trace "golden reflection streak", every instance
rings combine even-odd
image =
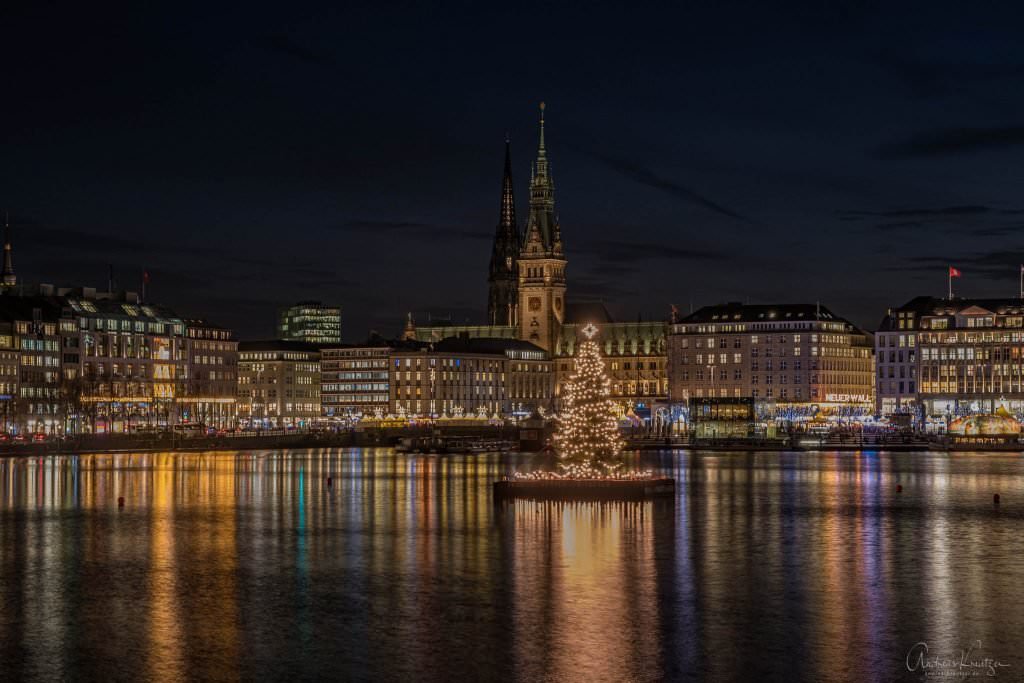
[[[524,680],[626,680],[646,667],[658,667],[657,637],[658,610],[655,580],[652,511],[651,503],[543,503],[518,500],[506,509],[506,514],[514,515],[514,628],[522,671],[517,673]],[[541,648],[546,661],[530,658]]]
[[[184,672],[181,649],[183,636],[178,603],[177,575],[177,562],[174,539],[174,472],[168,469],[172,456],[160,454],[153,457],[155,467],[151,475],[151,530],[149,586],[150,602],[148,635],[151,642],[149,650],[149,669],[156,678],[166,680],[182,679]]]

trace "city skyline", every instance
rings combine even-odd
[[[7,163],[0,171],[0,201],[11,209],[16,270],[22,280],[103,285],[112,263],[121,285],[138,290],[143,269],[151,273],[150,299],[207,316],[249,338],[270,337],[277,309],[311,297],[337,303],[345,309],[344,339],[357,342],[370,330],[396,335],[408,310],[482,322],[485,318],[487,261],[499,207],[504,136],[510,132],[518,215],[526,215],[527,164],[532,156],[536,102],[546,100],[560,216],[571,253],[570,298],[603,299],[618,317],[666,318],[670,303],[683,310],[726,301],[824,302],[866,329],[876,329],[887,309],[919,295],[943,295],[947,263],[962,269],[957,295],[1010,296],[1017,292],[1019,216],[1014,169],[1020,165],[1019,89],[1014,88],[1024,56],[1008,30],[1015,10],[951,19],[951,11],[930,4],[927,16],[907,8],[847,7],[842,14],[781,16],[753,7],[733,18],[713,8],[681,9],[673,22],[599,8],[583,19],[561,7],[539,9],[557,42],[524,37],[530,18],[411,8],[376,16],[328,9],[286,22],[259,6],[243,17],[214,9],[201,28],[143,8],[91,34],[91,15],[54,26],[45,59],[22,43],[50,18],[43,9],[12,10],[12,36],[0,48],[6,63],[22,65],[9,85],[3,116]],[[439,46],[472,35],[473,63]],[[386,26],[391,31],[379,50],[365,44]],[[476,38],[484,27],[496,27],[503,40]],[[73,97],[73,112],[56,105]]]

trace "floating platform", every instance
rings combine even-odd
[[[663,497],[675,496],[675,480],[671,478],[653,478],[651,479],[621,480],[551,479],[513,479],[494,481],[493,488],[495,500],[505,500],[518,498],[544,500],[645,500]]]

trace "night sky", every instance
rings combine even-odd
[[[525,221],[529,163],[536,150],[537,103],[546,100],[548,144],[569,265],[569,299],[603,299],[618,319],[665,317],[672,302],[682,310],[728,300],[822,303],[872,330],[888,308],[921,294],[945,295],[947,263],[964,271],[955,289],[961,295],[1016,296],[1024,221],[1024,19],[1012,3],[1003,14],[987,4],[820,2],[782,12],[772,2],[710,3],[656,11],[578,3],[449,3],[444,5],[377,3],[299,9],[294,3],[127,6],[103,17],[93,2],[66,9],[7,2],[0,12],[0,207],[11,210],[16,273],[25,281],[106,286],[108,262],[120,286],[138,290],[143,268],[151,272],[150,299],[232,326],[245,338],[271,336],[277,307],[311,297],[342,305],[344,338],[363,340],[371,328],[390,335],[400,329],[406,311],[483,322],[490,243],[498,217],[504,134],[511,134],[519,218]]]

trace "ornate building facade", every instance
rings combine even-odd
[[[911,413],[920,418],[937,417],[950,419],[965,415],[995,413],[1004,409],[1016,416],[1024,416],[1024,301],[1020,298],[990,299],[961,298],[947,299],[919,296],[888,312],[875,335],[877,409],[880,414]]]

